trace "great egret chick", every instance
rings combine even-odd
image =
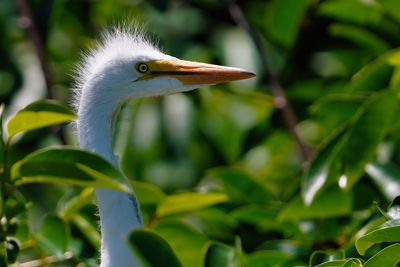
[[[119,106],[124,102],[130,99],[164,95],[191,90],[202,86],[250,78],[256,75],[252,73],[241,69],[182,60],[165,54],[161,52],[139,32],[131,32],[127,30],[115,29],[103,35],[103,40],[92,50],[84,56],[83,61],[77,70],[77,85],[75,89],[75,105],[78,114],[77,125],[78,140],[81,147],[93,151],[118,166],[117,160],[113,153],[112,142],[112,119]],[[95,193],[99,212],[101,232],[101,267],[132,267],[141,266],[129,248],[126,240],[129,232],[136,228],[142,227],[142,221],[139,203],[134,195],[129,195],[123,192],[101,189],[96,189]]]

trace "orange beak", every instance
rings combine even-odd
[[[145,75],[140,78],[140,80],[149,79],[159,77],[170,77],[178,79],[185,85],[215,84],[238,80],[246,79],[254,77],[254,73],[241,69],[216,65],[175,59],[170,60],[161,60],[146,62],[149,68]]]

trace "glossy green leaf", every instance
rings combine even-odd
[[[205,262],[204,266],[207,267],[218,267],[222,266],[229,267],[235,267],[240,265],[239,260],[236,249],[220,243],[213,243],[208,249],[205,258]]]
[[[328,261],[330,262],[335,260],[338,261],[343,260],[345,256],[344,253],[344,251],[337,250],[333,250],[331,251],[317,251],[313,252],[310,258],[310,266],[317,266],[317,265],[325,262]],[[341,266],[343,265],[339,265],[337,266]]]
[[[179,213],[193,211],[201,209],[227,201],[228,199],[227,195],[222,193],[215,193],[211,192],[205,193],[197,193],[193,192],[191,193],[182,193],[168,196],[163,199],[157,207],[157,211],[156,212],[159,217],[163,217],[174,214]]]
[[[274,1],[269,11],[271,12],[267,18],[267,26],[270,33],[275,40],[281,44],[285,46],[292,46],[297,36],[298,30],[302,19],[308,7],[309,1],[305,0],[280,0]]]
[[[85,151],[70,147],[53,147],[42,149],[34,152],[12,166],[12,172],[11,174],[14,185],[18,186],[29,183],[51,183],[55,184],[66,185],[98,187],[129,192],[131,191],[129,183],[121,173],[112,165],[107,161],[100,157],[90,152]]]
[[[365,170],[380,191],[381,191],[388,201],[392,200],[394,198],[400,194],[400,169],[395,165],[391,163],[385,164],[375,163],[371,163],[366,166]]]
[[[21,110],[10,119],[7,125],[7,129],[9,137],[9,139],[13,138],[16,134],[23,132],[32,130],[56,124],[64,123],[75,119],[76,115],[69,109],[60,103],[56,101],[52,100],[40,100],[29,105],[25,108]]]
[[[306,205],[310,205],[315,197],[324,186],[327,182],[332,169],[332,165],[338,156],[341,151],[346,140],[347,140],[346,129],[342,128],[337,131],[328,141],[323,144],[320,150],[310,165],[302,181],[302,197]]]
[[[364,235],[357,239],[355,245],[357,250],[359,254],[364,255],[367,250],[372,246],[377,243],[388,242],[400,242],[400,219],[394,219],[383,224],[379,228],[368,233]]]
[[[370,258],[363,266],[364,267],[380,267],[387,266],[389,267],[396,266],[396,264],[400,262],[400,244],[394,244],[392,245],[387,247],[383,249]]]
[[[363,266],[360,260],[356,259],[344,259],[340,260],[336,260],[328,261],[314,266],[317,267],[336,267],[334,266],[343,267],[361,267]]]
[[[58,217],[53,215],[49,215],[44,220],[40,229],[38,233],[35,234],[39,246],[44,250],[51,255],[55,255],[61,257],[64,253],[66,251],[68,239],[68,232],[65,223]]]
[[[242,170],[233,168],[217,168],[210,170],[207,174],[207,176],[221,183],[224,188],[224,190],[229,196],[231,202],[247,203],[260,204],[265,204],[270,202],[274,198],[269,190],[259,181],[258,181],[249,174]]]
[[[134,230],[129,236],[129,244],[132,249],[141,262],[143,267],[157,267],[162,266],[181,267],[182,265],[179,261],[169,245],[164,239],[155,233],[150,231],[142,230]]]
[[[198,267],[204,267],[204,260],[207,249],[209,245],[209,242],[206,237],[192,228],[187,225],[181,223],[169,222],[165,222],[157,225],[154,230],[162,237],[166,240],[182,264],[183,266]]]
[[[343,155],[344,173],[339,184],[341,187],[349,189],[355,184],[364,172],[364,168],[372,159],[376,152],[378,144],[380,143],[387,133],[389,127],[393,121],[394,112],[396,109],[397,104],[396,93],[389,91],[372,96],[359,110],[355,117],[356,119],[352,127],[348,142],[346,144],[346,148]]]
[[[345,215],[350,213],[352,209],[353,198],[352,194],[348,192],[344,192],[338,188],[334,188],[325,191],[324,194],[318,195],[312,203],[311,205],[307,206],[304,204],[300,196],[296,197],[283,207],[282,211],[278,214],[278,219],[281,220],[312,219],[313,218],[326,218],[338,216]]]

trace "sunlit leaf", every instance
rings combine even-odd
[[[363,266],[364,267],[373,267],[394,266],[398,263],[400,262],[400,244],[394,244],[392,245],[387,247],[383,249],[370,258]]]
[[[134,190],[135,194],[139,201],[141,205],[156,205],[164,199],[166,195],[165,194],[160,188],[153,184],[144,182],[136,181],[132,181],[131,183]]]
[[[162,217],[177,213],[193,211],[224,202],[228,199],[227,195],[222,193],[215,193],[211,192],[207,193],[184,193],[166,196],[157,207],[157,213],[159,217]]]
[[[68,185],[98,187],[129,192],[131,191],[129,183],[115,167],[102,158],[92,153],[74,148],[70,147],[53,147],[46,148],[33,152],[22,160],[13,165],[11,174],[13,182],[17,186],[29,183],[50,183],[64,185]]]
[[[162,237],[166,240],[182,264],[183,266],[200,267],[204,267],[204,259],[209,243],[206,237],[192,228],[184,224],[171,222],[167,223],[161,223],[156,226],[154,230]]]
[[[64,106],[60,103],[56,101],[52,100],[40,100],[29,105],[25,108],[21,110],[10,119],[7,125],[7,129],[8,133],[10,139],[19,133],[36,129],[56,124],[64,123],[72,120],[76,117],[74,113],[69,109]]]
[[[45,219],[38,233],[35,234],[36,238],[38,241],[38,245],[44,250],[51,255],[55,255],[61,257],[64,253],[66,251],[68,239],[68,232],[65,224],[59,217],[52,215],[48,215]]]
[[[358,252],[363,256],[367,250],[372,246],[377,243],[388,242],[400,242],[400,219],[395,219],[390,221],[389,221],[384,224],[377,229],[370,232],[356,240],[355,246]]]
[[[149,267],[169,266],[174,267],[181,267],[182,265],[177,258],[168,243],[164,240],[160,236],[153,232],[142,230],[134,230],[129,237],[129,244],[133,250],[136,256],[138,257],[142,264],[142,266]]]

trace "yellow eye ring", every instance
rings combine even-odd
[[[139,63],[137,66],[137,70],[141,73],[146,73],[149,69],[148,65],[144,63]]]

